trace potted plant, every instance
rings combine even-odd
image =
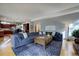
[[[72,33],[72,36],[76,37],[75,38],[75,43],[79,43],[79,28],[78,30],[74,30]]]

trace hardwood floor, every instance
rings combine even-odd
[[[61,56],[77,56],[76,52],[73,47],[73,43],[75,42],[71,41],[63,40],[63,42],[61,52]]]
[[[3,38],[4,39],[5,39],[0,45],[0,56],[15,56],[15,55],[11,48],[11,41],[10,37],[5,38],[7,37]],[[73,41],[69,41],[63,40],[61,52],[60,56],[77,56],[77,55],[74,50],[73,47]],[[1,37],[0,39],[2,39]]]
[[[11,47],[11,41],[10,43],[11,40],[9,36],[8,37],[0,38],[1,39],[3,39],[3,42],[0,43],[0,56],[15,56],[15,55],[12,50]]]
[[[11,48],[11,44],[10,43],[5,47],[0,48],[0,56],[14,56],[15,55],[12,50]]]

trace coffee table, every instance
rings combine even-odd
[[[46,47],[46,45],[52,41],[52,36],[38,36],[34,39],[34,43],[40,44]]]

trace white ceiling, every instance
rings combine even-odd
[[[79,4],[75,3],[74,4],[72,3],[67,4],[69,3],[62,3],[64,4],[58,3],[41,3],[43,4],[39,3],[41,4],[37,3],[15,3],[17,4],[13,3],[3,3],[1,4],[0,2],[0,15],[6,18],[4,19],[2,19],[0,20],[10,21],[14,22],[12,21],[22,22],[29,21],[42,20],[48,18],[52,18],[61,16],[69,14],[71,15],[73,13],[79,12]],[[67,18],[70,18],[68,15]],[[7,16],[8,20],[6,19]]]

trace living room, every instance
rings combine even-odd
[[[0,49],[1,53],[0,51],[0,56],[75,56],[79,55],[79,51],[78,51],[79,49],[76,47],[78,47],[78,39],[76,38],[77,40],[75,40],[75,36],[76,37],[74,33],[73,34],[71,33],[75,30],[77,30],[79,29],[78,26],[79,20],[78,22],[79,18],[79,3],[54,3],[56,4],[52,3],[41,3],[43,4],[39,3],[35,4],[31,3],[27,4],[28,3],[14,3],[10,4],[6,3],[2,3],[2,5],[0,2]],[[76,43],[77,41],[77,45]],[[78,35],[77,36],[78,38]]]

